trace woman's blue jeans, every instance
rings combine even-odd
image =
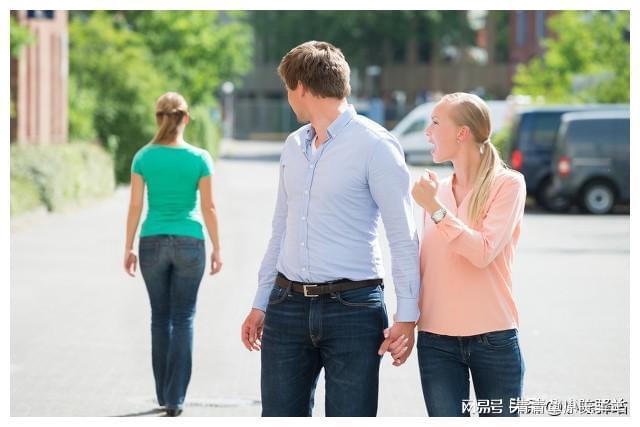
[[[168,409],[178,409],[182,407],[191,375],[192,361],[193,326],[198,289],[205,269],[205,250],[204,241],[198,238],[169,235],[156,235],[140,238],[139,255],[140,268],[149,296],[151,309],[152,361],[158,403]]]
[[[487,401],[492,410],[484,413],[480,412],[479,416],[518,416],[518,412],[509,410],[511,399],[522,398],[523,380],[525,368],[520,349],[517,330],[511,329],[470,336],[461,337],[441,335],[419,331],[417,347],[421,380],[424,398],[429,416],[470,416],[469,410],[463,410],[463,400],[469,400],[471,375],[477,400]]]

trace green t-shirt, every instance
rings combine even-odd
[[[187,144],[175,147],[164,146],[150,143],[141,148],[134,156],[132,163],[131,171],[142,176],[147,186],[148,209],[147,216],[142,226],[140,237],[163,234],[194,237],[204,240],[202,216],[200,212],[199,201],[198,183],[201,178],[213,174],[213,162],[211,156],[206,150]]]

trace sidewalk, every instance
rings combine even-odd
[[[117,416],[128,415],[157,416],[163,413],[153,413],[155,398],[150,356],[150,315],[146,291],[140,273],[132,279],[123,272],[122,264],[128,188],[119,188],[113,197],[76,211],[36,216],[12,227],[11,235],[11,416]],[[224,270],[213,278],[206,273],[200,288],[194,331],[193,373],[183,416],[255,416],[260,414],[260,354],[247,352],[240,342],[240,326],[250,308],[256,286],[257,270],[268,240],[277,184],[277,162],[281,145],[272,143],[243,143],[223,148],[223,159],[216,163],[215,191],[220,213]],[[401,368],[412,381],[382,374],[389,393],[380,408],[394,408],[393,390],[409,387],[414,393],[412,415],[423,415],[416,360]],[[316,414],[323,414],[323,382],[321,378],[316,397]],[[394,294],[388,293],[389,308],[393,310]],[[207,255],[212,250],[207,242]]]
[[[10,416],[157,416],[150,358],[150,311],[146,291],[140,274],[131,279],[122,268],[128,188],[119,188],[113,197],[71,212],[35,215],[11,226],[11,401]],[[530,398],[559,399],[583,398],[596,399],[629,398],[629,216],[553,215],[527,212],[514,270],[514,292],[521,316],[521,342],[526,365],[525,396]],[[260,353],[249,353],[240,342],[240,326],[249,309],[255,292],[258,268],[269,238],[276,192],[279,143],[238,142],[224,145],[213,183],[220,214],[224,270],[213,278],[206,274],[201,285],[195,322],[193,373],[183,416],[256,416],[260,414]],[[381,363],[379,416],[425,416],[415,350],[405,365],[397,369],[386,356]],[[396,311],[387,243],[381,233],[382,253],[387,273],[386,301],[389,314]],[[314,415],[324,414],[324,379],[319,379]],[[424,168],[411,167],[415,179]],[[451,170],[440,167],[439,172],[445,177]],[[417,207],[414,216],[421,217]]]

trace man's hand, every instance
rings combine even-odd
[[[241,330],[241,339],[245,347],[250,351],[257,350],[255,351],[260,351],[261,347],[261,342],[265,313],[261,310],[253,308],[248,315],[242,325]]]
[[[399,366],[403,364],[409,356],[414,345],[415,339],[414,332],[415,326],[415,322],[394,322],[393,326],[384,330],[385,339],[379,349],[378,354],[382,356],[387,351],[391,353],[394,366]]]

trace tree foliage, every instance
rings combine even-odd
[[[601,11],[597,12],[563,11],[550,18],[548,24],[553,35],[544,40],[545,52],[541,57],[534,58],[527,64],[519,67],[514,78],[514,93],[541,96],[548,102],[629,102],[630,74],[629,11]]]
[[[20,25],[13,15],[10,18],[10,53],[11,57],[15,58],[19,57],[20,53],[22,47],[32,42],[33,41],[33,37],[29,30],[25,27]]]
[[[69,28],[70,52],[70,77],[69,82],[70,104],[70,134],[72,139],[97,139],[107,146],[114,155],[116,175],[119,182],[128,182],[131,159],[137,150],[151,140],[156,130],[154,115],[156,99],[164,92],[175,91],[182,93],[200,121],[211,120],[211,112],[216,106],[216,91],[224,80],[237,80],[249,70],[251,54],[251,31],[241,12],[189,11],[158,12],[142,11],[92,12],[80,11],[71,13]],[[200,123],[187,133],[194,138],[188,142],[215,150],[215,143],[219,136],[214,123]]]
[[[419,60],[426,62],[439,55],[440,47],[445,45],[464,46],[472,44],[474,35],[467,22],[466,11],[412,11],[408,10],[376,11],[338,11],[322,10],[320,11],[255,11],[251,13],[251,20],[255,29],[256,37],[261,42],[263,59],[268,62],[277,62],[293,47],[307,40],[321,40],[330,42],[341,48],[350,63],[357,67],[384,63],[386,59],[383,47],[389,46],[392,62],[404,62],[406,58],[407,41],[414,37],[419,53]]]

